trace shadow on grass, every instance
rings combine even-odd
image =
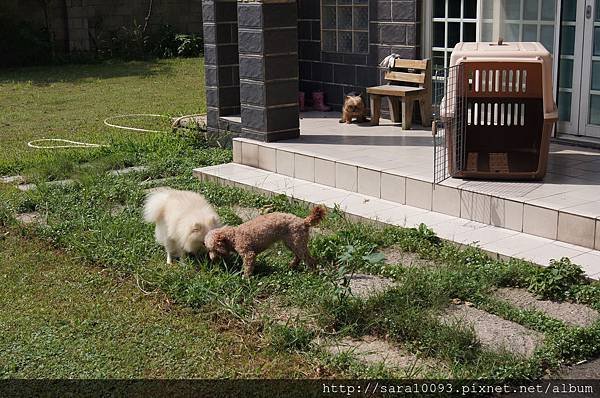
[[[47,86],[51,84],[59,82],[76,83],[85,83],[87,79],[91,82],[100,79],[104,79],[135,76],[150,77],[167,74],[172,70],[171,66],[167,63],[157,60],[133,61],[110,60],[94,64],[77,64],[12,68],[0,69],[0,84],[15,83],[29,83],[38,86]]]

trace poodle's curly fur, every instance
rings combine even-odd
[[[243,258],[244,276],[248,277],[252,275],[256,256],[277,241],[282,241],[295,255],[290,267],[296,267],[302,260],[312,268],[316,268],[316,261],[311,257],[308,249],[309,233],[310,227],[316,225],[324,218],[326,211],[324,207],[318,206],[312,209],[310,215],[304,219],[291,214],[277,212],[259,216],[247,222],[236,227],[226,226],[209,231],[205,238],[205,244],[211,259],[226,256],[234,250]]]

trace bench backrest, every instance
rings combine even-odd
[[[431,67],[429,59],[421,60],[396,59],[393,67],[391,71],[387,71],[384,76],[385,79],[391,82],[402,83],[409,83],[412,85],[417,85],[426,89],[429,89],[431,84]]]

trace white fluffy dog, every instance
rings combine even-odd
[[[172,264],[172,258],[181,257],[184,253],[195,254],[206,250],[204,244],[204,239],[209,230],[216,228],[220,226],[219,218],[211,205],[199,193],[169,189],[165,189],[148,194],[144,207],[144,217],[145,221],[156,224],[155,233],[156,241],[166,248],[167,256],[167,264]]]

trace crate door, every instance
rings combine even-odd
[[[434,183],[439,184],[451,176],[455,176],[465,169],[465,125],[467,107],[466,106],[467,85],[465,81],[464,68],[462,63],[451,67],[436,70],[433,76],[433,86],[434,90],[433,106],[434,120],[433,124],[434,156]]]

